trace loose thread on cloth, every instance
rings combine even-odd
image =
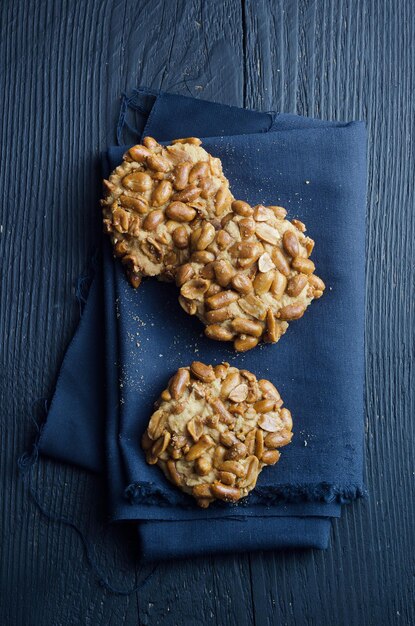
[[[29,493],[37,508],[48,520],[74,530],[82,542],[87,561],[97,580],[100,585],[109,592],[117,595],[128,596],[142,589],[145,585],[152,577],[158,567],[156,564],[140,583],[129,589],[124,589],[118,588],[111,584],[100,569],[93,556],[94,550],[94,545],[87,537],[80,527],[74,522],[63,516],[59,516],[48,510],[42,502],[32,483],[32,473],[35,466],[39,459],[39,449],[38,444],[43,428],[43,424],[40,426],[32,416],[31,418],[37,432],[31,451],[25,452],[20,456],[17,463],[20,475],[28,489]],[[47,401],[44,401],[46,412],[47,410]]]

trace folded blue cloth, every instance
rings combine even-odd
[[[286,206],[290,218],[297,217],[307,224],[309,235],[317,241],[313,259],[328,288],[321,300],[313,303],[302,319],[293,323],[277,345],[263,345],[245,354],[235,353],[230,346],[204,338],[201,322],[186,315],[178,305],[176,287],[147,279],[136,292],[129,286],[119,262],[113,260],[108,242],[104,242],[103,263],[93,283],[80,325],[64,360],[39,447],[43,453],[99,472],[105,467],[108,484],[112,520],[137,520],[142,556],[149,560],[222,552],[290,547],[327,547],[331,518],[340,515],[340,505],[363,494],[364,275],[365,229],[366,136],[363,122],[332,123],[281,114],[259,113],[168,94],[155,95],[140,90],[126,103],[136,111],[138,127],[130,142],[138,141],[142,132],[164,142],[180,136],[201,136],[204,148],[221,159],[235,197],[251,202]],[[147,465],[139,443],[156,399],[176,369],[195,360],[216,364],[224,360],[274,381],[294,419],[294,441],[283,450],[279,463],[262,471],[256,489],[238,505],[213,504],[206,510],[199,510],[192,499],[169,484],[157,467]],[[110,148],[104,168],[107,175],[120,161],[127,146]],[[102,372],[104,344],[106,376]]]

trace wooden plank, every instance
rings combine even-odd
[[[408,145],[414,126],[414,71],[412,65],[414,33],[414,6],[407,2],[322,1],[318,2],[255,2],[248,0],[245,9],[248,70],[246,90],[248,104],[329,119],[366,119],[369,132],[369,181],[367,235],[367,313],[366,334],[367,352],[366,381],[367,481],[371,494],[368,502],[349,507],[334,525],[332,545],[327,553],[256,555],[251,558],[255,624],[409,624],[414,622],[413,585],[414,490],[411,446],[414,441],[413,411],[415,392],[413,367],[414,355],[414,245],[413,178],[414,156]],[[295,68],[296,75],[287,81],[282,77]],[[289,31],[289,40],[281,35]]]

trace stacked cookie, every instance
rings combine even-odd
[[[187,313],[198,316],[205,325],[205,334],[215,340],[232,341],[237,352],[249,350],[262,341],[273,343],[278,341],[291,321],[301,317],[312,300],[321,297],[325,287],[323,281],[314,274],[315,266],[309,257],[315,244],[305,233],[305,225],[298,220],[287,221],[285,208],[277,206],[250,205],[242,200],[234,200],[220,161],[204,150],[198,138],[179,139],[164,147],[152,138],[145,137],[141,145],[134,146],[124,156],[123,162],[105,182],[106,198],[102,201],[105,231],[111,236],[115,254],[120,257],[132,285],[138,287],[143,276],[156,276],[162,280],[175,280],[180,289],[179,302]]]
[[[125,267],[130,282],[136,289],[144,276],[157,276],[160,280],[175,281],[179,290],[179,303],[188,314],[198,316],[205,326],[205,336],[218,341],[232,341],[236,351],[249,351],[261,341],[275,344],[287,330],[289,321],[301,318],[312,300],[321,297],[325,288],[323,281],[314,273],[316,267],[310,257],[315,242],[305,235],[305,225],[297,219],[288,222],[286,210],[279,206],[252,205],[233,197],[220,161],[204,150],[198,138],[179,139],[164,147],[150,136],[124,154],[122,163],[105,182],[106,194],[103,201],[104,229],[110,235],[115,253]],[[213,366],[194,361],[191,366],[179,368],[161,395],[141,441],[148,464],[157,464],[172,483],[195,498],[199,506],[207,508],[215,499],[234,503],[254,489],[262,468],[276,463],[280,456],[278,449],[292,441],[292,419],[274,385],[266,379],[258,380],[254,374],[223,363]]]

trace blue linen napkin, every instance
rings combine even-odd
[[[113,261],[108,242],[104,242],[103,267],[94,281],[80,325],[65,358],[40,443],[42,453],[98,471],[102,468],[102,439],[105,431],[106,449],[105,460],[111,516],[114,520],[137,520],[143,558],[150,560],[222,552],[289,547],[327,547],[331,518],[340,515],[340,505],[363,494],[364,269],[365,223],[366,137],[363,123],[332,123],[281,114],[257,113],[169,94],[135,93],[129,103],[139,113],[140,131],[161,141],[188,135],[203,136],[203,146],[221,160],[235,196],[252,203],[279,204],[307,224],[309,235],[317,240],[313,259],[328,288],[321,300],[313,303],[302,319],[293,323],[277,345],[264,345],[244,354],[235,353],[229,346],[204,338],[201,322],[186,315],[178,305],[176,287],[146,279],[136,292],[130,287],[118,262]],[[140,437],[151,415],[153,403],[174,370],[195,360],[216,364],[224,360],[274,381],[294,417],[294,442],[283,449],[279,463],[262,471],[255,491],[238,505],[214,504],[206,510],[198,509],[191,498],[172,487],[157,468],[148,466],[140,448]],[[110,149],[105,167],[107,175],[120,161],[127,146]],[[105,318],[105,386],[100,374],[103,337],[102,310]],[[104,394],[106,411],[101,407]],[[140,139],[133,135],[131,143]]]

